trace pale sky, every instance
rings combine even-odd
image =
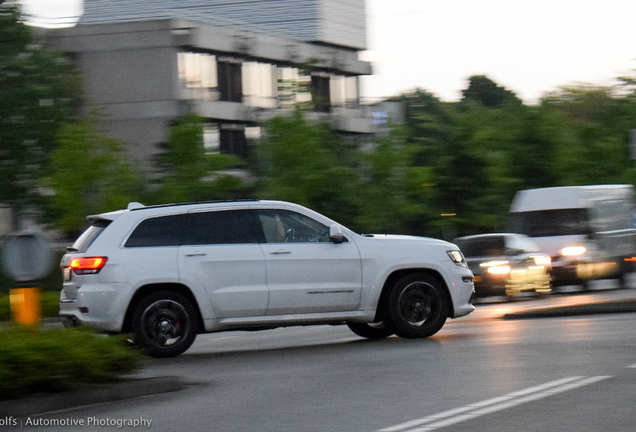
[[[383,97],[392,96],[418,87],[431,92],[442,100],[451,101],[459,99],[469,76],[484,73],[499,84],[513,91],[526,102],[534,102],[545,92],[563,85],[580,83],[605,84],[617,76],[636,75],[636,1],[626,0],[583,1],[577,0],[382,0],[366,0],[368,51],[362,53],[361,58],[374,64],[374,76],[362,78],[362,97]],[[80,16],[82,9],[82,0],[21,0],[26,12],[53,22],[56,18]]]

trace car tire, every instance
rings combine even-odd
[[[365,338],[374,340],[386,338],[395,333],[385,322],[380,322],[378,323],[347,323],[347,325],[353,333],[357,335]]]
[[[423,338],[428,337],[438,332],[444,324],[449,314],[450,302],[446,288],[440,280],[434,276],[423,273],[414,273],[405,276],[398,280],[392,288],[388,298],[388,305],[386,316],[387,322],[397,335],[404,338]]]
[[[150,356],[161,358],[177,356],[186,351],[193,343],[198,332],[198,314],[191,301],[179,293],[168,291],[160,291],[151,294],[142,299],[134,310],[132,321],[132,330],[133,342],[140,347]]]

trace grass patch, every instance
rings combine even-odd
[[[31,394],[57,392],[92,385],[114,382],[121,378],[122,374],[133,372],[141,367],[143,355],[125,342],[125,336],[107,337],[98,334],[88,327],[38,330],[11,326],[0,328],[0,400],[23,397]]]

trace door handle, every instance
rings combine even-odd
[[[192,257],[203,256],[207,255],[207,253],[201,252],[193,252],[195,253],[191,253],[184,255],[187,257]]]
[[[270,252],[270,254],[291,254],[291,250],[288,250],[281,249],[274,251]]]

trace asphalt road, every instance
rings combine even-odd
[[[353,335],[346,327],[321,326],[279,329],[253,333],[241,332],[201,335],[189,351],[174,359],[150,360],[138,377],[177,375],[188,384],[183,390],[20,419],[22,430],[43,429],[50,431],[81,430],[120,430],[117,423],[138,420],[138,427],[161,431],[376,431],[388,432],[444,430],[453,431],[633,431],[636,425],[633,401],[636,397],[636,315],[629,313],[534,319],[502,319],[506,315],[554,306],[636,297],[636,290],[600,290],[595,292],[552,296],[544,299],[504,303],[491,299],[479,305],[476,312],[467,317],[448,321],[440,333],[426,340],[406,340],[394,337],[379,341],[367,341]],[[85,423],[81,428],[68,426],[72,421]]]

